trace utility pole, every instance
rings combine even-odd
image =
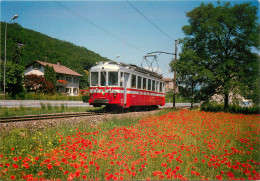
[[[174,80],[173,95],[173,108],[175,108],[175,98],[177,90],[176,79],[178,78],[176,77],[177,75],[176,67],[177,63],[177,48],[178,40],[175,40],[175,53],[170,53],[166,52],[158,51],[147,53],[147,55],[158,53],[161,54],[161,53],[166,54],[175,55],[175,61],[174,76]]]
[[[177,89],[176,82],[176,77],[177,73],[176,72],[177,58],[177,43],[178,43],[176,39],[175,41],[175,61],[174,76],[174,80],[173,95],[173,108],[175,108],[175,104],[176,90]]]
[[[5,98],[6,90],[6,56],[7,42],[7,24],[13,20],[18,18],[18,15],[14,15],[14,16],[10,21],[6,22],[5,27],[5,52],[4,67],[4,96]]]

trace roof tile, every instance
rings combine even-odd
[[[48,66],[53,66],[54,69],[56,73],[58,73],[77,76],[82,76],[82,75],[72,70],[65,66],[61,65],[54,64],[40,61],[36,60],[38,61],[35,61],[44,66],[50,65]]]

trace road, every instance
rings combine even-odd
[[[82,101],[56,101],[50,100],[52,101],[44,100],[0,100],[0,106],[3,107],[41,107],[41,105],[46,105],[44,106],[50,105],[54,107],[55,106],[59,106],[63,105],[67,107],[87,107],[91,106],[89,104]],[[176,107],[185,106],[190,106],[190,103],[175,103]],[[165,106],[161,106],[164,107],[172,107],[173,104],[171,103],[166,103]]]

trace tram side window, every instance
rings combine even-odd
[[[162,92],[162,82],[160,82],[160,86],[159,91]]]
[[[153,79],[152,84],[152,90],[155,91],[155,81]]]
[[[152,80],[148,79],[148,90],[151,90],[151,81]]]
[[[147,79],[145,78],[143,78],[143,89],[146,90],[146,83]]]
[[[118,86],[118,72],[108,72],[108,86]]]
[[[91,72],[91,86],[98,86],[98,72]]]
[[[159,92],[159,83],[160,82],[156,81],[156,92]]]
[[[101,72],[101,75],[100,86],[106,86],[106,72]]]
[[[142,84],[142,77],[138,76],[138,89],[141,89],[142,87],[141,88]]]
[[[124,78],[124,74],[125,73],[121,72],[120,77],[120,87],[123,87],[123,81],[122,81]]]
[[[136,88],[136,75],[133,75],[132,73],[131,84],[131,88]]]

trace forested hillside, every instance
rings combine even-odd
[[[106,61],[109,59],[102,57],[96,53],[83,47],[77,46],[69,42],[63,41],[56,39],[35,31],[21,27],[18,23],[8,24],[7,41],[7,61],[11,61],[14,56],[18,57],[18,63],[25,66],[31,63],[36,60],[45,61],[45,60],[50,63],[55,63],[59,60],[63,66],[64,65],[74,70],[83,75],[85,70],[89,70],[89,68],[99,61]],[[1,21],[1,59],[4,60],[4,53],[5,23]]]

